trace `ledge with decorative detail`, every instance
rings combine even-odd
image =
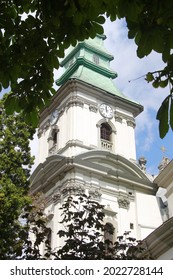
[[[158,189],[156,185],[152,183],[140,168],[130,161],[120,155],[116,155],[107,151],[102,150],[92,150],[72,158],[64,157],[66,156],[55,155],[49,156],[44,163],[40,164],[33,173],[31,177],[31,192],[35,192],[39,191],[48,190],[52,188],[54,184],[60,180],[65,180],[66,174],[70,171],[81,173],[81,176],[88,174],[89,179],[91,172],[95,176],[101,180],[109,180],[109,183],[115,186],[120,184],[126,186],[130,186],[134,189],[150,194],[156,194]],[[116,188],[112,189],[112,193],[115,193],[115,189]]]

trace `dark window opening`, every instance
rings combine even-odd
[[[114,229],[113,225],[111,223],[107,223],[105,224],[104,233],[104,240],[107,241],[108,241],[109,245],[113,244]]]
[[[101,139],[108,140],[106,141],[111,141],[111,136],[112,130],[110,126],[108,124],[104,123],[102,124],[101,125]]]
[[[47,236],[47,245],[51,250],[52,236],[52,231],[53,230],[49,229],[49,232]]]
[[[133,230],[134,228],[134,224],[132,223],[130,223],[130,229]]]
[[[58,144],[57,143],[57,133],[58,132],[54,131],[52,136],[53,144],[54,145]]]

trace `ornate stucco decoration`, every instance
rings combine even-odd
[[[53,203],[56,204],[61,202],[61,193],[57,193],[52,195]]]
[[[98,107],[93,105],[89,105],[89,110],[92,112],[97,113],[98,109]]]
[[[49,210],[47,214],[47,219],[49,223],[52,219],[53,219],[54,215],[53,211]]]
[[[136,124],[134,119],[127,119],[127,126],[131,126],[131,127],[135,128]]]
[[[59,117],[62,116],[65,110],[65,108],[63,106],[59,111]]]
[[[146,171],[146,167],[147,159],[146,161],[145,157],[140,157],[139,160],[138,159],[140,169],[145,173]]]
[[[116,113],[115,112],[114,117],[115,121],[121,123],[122,123],[123,117]]]
[[[130,201],[128,197],[120,196],[117,201],[118,201],[119,208],[129,209],[129,207]]]
[[[84,184],[77,182],[69,180],[68,182],[67,180],[67,183],[61,187],[60,192],[62,193],[63,197],[65,197],[69,195],[78,195],[82,193],[84,193]]]
[[[91,197],[91,198],[96,200],[99,201],[101,200],[102,192],[99,190],[95,188],[91,187],[89,190],[89,194]]]

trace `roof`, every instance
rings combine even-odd
[[[90,38],[82,42],[78,42],[75,47],[70,47],[65,57],[62,61],[60,65],[64,68],[64,72],[58,80],[57,78],[56,84],[60,86],[65,84],[68,80],[73,79],[79,80],[106,91],[106,92],[130,101],[138,104],[127,97],[116,87],[113,81],[117,76],[117,73],[110,68],[110,62],[115,57],[108,52],[104,46],[103,42],[107,36],[104,35],[98,35],[93,39]]]

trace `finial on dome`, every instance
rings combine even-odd
[[[161,150],[163,154],[163,155],[162,159],[158,167],[159,171],[161,172],[167,165],[170,161],[170,159],[169,158],[165,156],[165,154],[167,150],[164,146],[164,144],[161,148]]]
[[[161,172],[167,165],[170,161],[170,159],[164,156],[163,157],[158,167],[159,171]]]
[[[140,157],[138,161],[139,163],[139,165],[142,171],[145,172],[146,172],[146,165],[147,161],[145,157]]]

